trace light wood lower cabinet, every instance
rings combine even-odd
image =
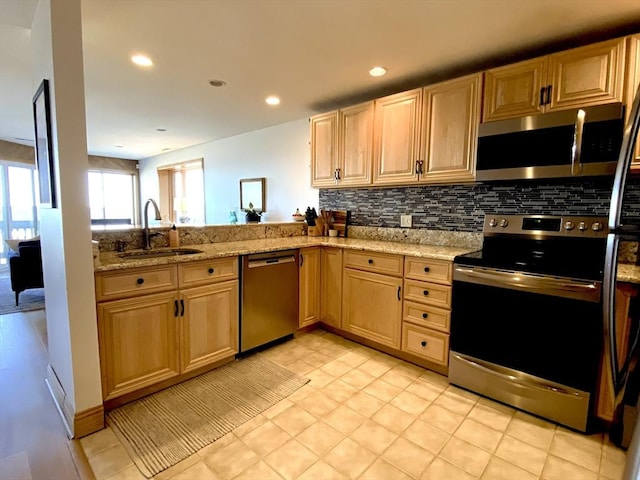
[[[238,352],[238,324],[239,300],[238,281],[234,280],[206,286],[187,289],[180,293],[180,306],[182,314],[180,320],[181,372],[187,372],[213,363]]]
[[[179,325],[175,312],[177,301],[176,291],[101,303],[98,307],[99,340],[102,374],[103,396],[105,400],[126,394],[176,376],[180,373],[180,365],[178,353]]]
[[[321,318],[323,322],[337,328],[341,328],[342,286],[342,267],[343,253],[342,249],[336,248],[323,248],[321,252]]]
[[[300,249],[300,258],[299,263],[300,267],[299,278],[299,327],[304,327],[310,325],[319,321],[321,317],[320,308],[320,277],[321,267],[320,263],[321,247],[311,247]]]
[[[100,273],[96,273],[96,290],[103,397],[105,401],[129,394],[229,358],[237,352],[239,308],[238,281],[238,260],[236,256],[222,259]],[[148,293],[154,290],[167,290],[161,293]]]
[[[399,349],[401,344],[402,302],[402,279],[394,277],[348,268],[344,268],[343,278],[342,329],[384,345]]]

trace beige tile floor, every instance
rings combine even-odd
[[[450,385],[444,377],[321,330],[315,330],[262,353],[267,358],[311,379],[310,383],[287,398],[212,444],[155,477],[159,479],[275,479],[279,480],[342,479],[419,480],[475,479],[615,480],[621,478],[626,454],[609,443],[606,434],[584,436]],[[144,479],[109,428],[81,440],[97,479],[129,480]]]

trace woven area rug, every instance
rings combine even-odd
[[[142,473],[149,478],[177,463],[231,431],[286,397],[307,383],[309,379],[304,378],[258,355],[231,363],[205,374],[108,412],[107,421],[121,441]]]
[[[44,309],[45,308],[44,297],[44,288],[30,289],[26,290],[20,293],[19,298],[19,304],[16,308],[15,301],[15,294],[11,289],[11,280],[7,275],[0,278],[0,315],[4,314]]]

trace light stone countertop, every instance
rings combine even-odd
[[[622,282],[627,282],[631,283],[640,284],[640,267],[633,264],[622,264],[618,264],[616,280]]]
[[[183,248],[192,248],[204,251],[198,254],[142,259],[124,259],[114,252],[104,252],[95,260],[94,271],[98,272],[195,261],[232,256],[317,246],[329,246],[347,249],[376,252],[452,261],[455,256],[471,252],[473,248],[413,244],[397,242],[344,238],[296,236],[290,237],[225,242],[191,245],[184,245]]]

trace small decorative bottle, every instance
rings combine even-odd
[[[179,247],[179,235],[176,227],[175,224],[174,224],[169,232],[169,244],[171,248],[174,248]]]

